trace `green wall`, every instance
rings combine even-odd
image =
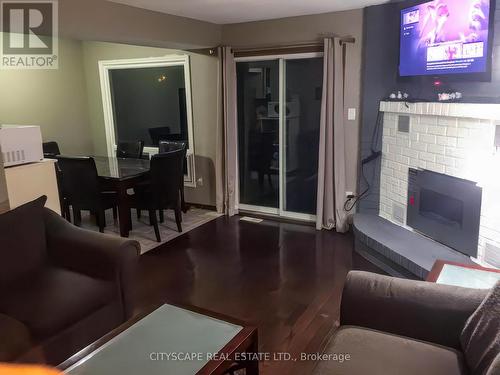
[[[0,124],[40,125],[44,140],[53,140],[60,143],[62,151],[77,154],[92,153],[93,147],[89,123],[86,88],[85,78],[83,70],[82,42],[70,40],[60,39],[60,53],[59,70],[0,70]]]

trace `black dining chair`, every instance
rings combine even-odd
[[[81,226],[81,210],[87,210],[95,214],[100,233],[104,231],[105,224],[105,210],[109,209],[113,209],[113,215],[116,220],[117,213],[116,210],[118,202],[118,198],[116,193],[112,192],[103,191],[99,179],[94,159],[90,157],[78,157],[58,156],[57,159],[62,178],[62,186],[68,197],[68,200],[73,210],[73,221],[75,225]]]
[[[147,210],[149,213],[150,221],[154,228],[157,241],[161,243],[161,238],[156,213],[157,209],[161,212],[166,209],[173,209],[175,212],[175,217],[178,231],[182,233],[182,213],[179,193],[181,178],[183,174],[183,161],[184,153],[182,149],[170,152],[155,155],[151,158],[150,167],[150,180],[148,185],[144,185],[142,189],[136,190],[134,194],[130,196],[131,207],[140,210]]]
[[[119,141],[117,145],[116,156],[119,158],[130,158],[141,159],[143,156],[144,145],[144,141],[134,141],[130,142],[126,141]]]
[[[159,153],[171,152],[172,151],[183,150],[183,172],[181,176],[181,183],[180,187],[181,203],[182,210],[185,214],[187,211],[187,206],[185,202],[184,193],[184,177],[186,165],[187,146],[187,142],[183,141],[173,141],[161,140],[159,143]],[[160,221],[162,222],[163,218],[162,217],[162,212],[160,212]]]
[[[62,217],[71,222],[71,217],[70,213],[68,200],[67,195],[64,190],[62,186],[62,180],[61,171],[57,162],[55,166],[59,197]],[[43,142],[42,146],[44,158],[51,159],[56,159],[60,154],[60,149],[58,143],[54,141]]]
[[[47,141],[49,142],[44,142],[42,145],[43,153],[46,158],[52,156],[56,156],[61,154],[60,149],[57,142],[55,141]]]

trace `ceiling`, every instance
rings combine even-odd
[[[226,24],[279,18],[323,13],[361,8],[370,5],[384,3],[388,0],[109,0],[111,1],[151,10],[210,22],[218,24]]]

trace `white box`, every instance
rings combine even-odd
[[[37,162],[43,159],[43,154],[41,130],[39,126],[0,125],[0,149],[2,153],[3,160],[3,164],[5,167],[28,163]]]

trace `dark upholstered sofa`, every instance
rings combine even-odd
[[[140,248],[138,243],[80,229],[72,225],[53,212],[43,207],[45,199],[41,198],[0,216],[0,361],[43,362],[50,364],[58,364],[70,356],[127,320],[132,315],[132,283]]]
[[[486,349],[482,352],[470,347],[464,348],[464,327],[476,323],[470,320],[472,315],[476,316],[483,306],[488,291],[469,289],[418,281],[399,279],[354,270],[348,274],[342,297],[340,325],[327,346],[325,353],[330,355],[329,359],[320,362],[315,371],[315,375],[359,375],[363,374],[380,375],[460,375],[464,374],[485,375],[500,375],[500,331],[500,301],[488,299],[487,311],[494,314],[487,319],[487,329],[472,327],[471,332],[480,333],[483,337],[477,337],[476,344],[483,345]]]

